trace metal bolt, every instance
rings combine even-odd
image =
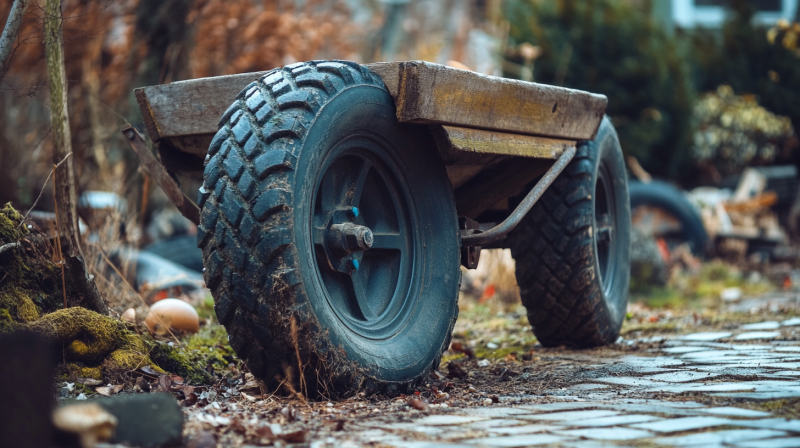
[[[374,236],[368,227],[347,222],[342,224],[335,224],[331,226],[327,238],[328,243],[330,248],[341,255],[359,251],[365,251],[371,248],[374,241]]]

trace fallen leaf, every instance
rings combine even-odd
[[[188,442],[187,448],[217,448],[217,443],[214,434],[208,431],[200,431],[200,432],[191,437]]]
[[[143,377],[137,377],[135,383],[134,390],[139,391],[145,392],[149,392],[151,389],[149,382]]]
[[[429,409],[428,405],[424,400],[417,398],[411,398],[408,402],[409,406],[410,406],[415,409],[422,411],[426,411]]]
[[[278,437],[288,443],[304,443],[306,440],[306,434],[304,430],[300,430],[292,432],[281,434]]]
[[[90,378],[78,378],[77,377],[76,382],[83,384],[87,386],[98,386],[102,384],[102,381]]]
[[[255,432],[256,436],[260,439],[262,444],[267,444],[272,442],[276,437],[270,427],[271,426],[263,425],[256,428],[254,432]]]
[[[460,364],[459,364],[452,361],[447,364],[448,373],[447,378],[459,378],[463,379],[468,377],[468,373],[462,368]]]
[[[177,375],[172,375],[171,378],[173,383],[180,385],[183,385],[184,383],[184,378],[181,377]]]
[[[505,357],[505,361],[507,362],[518,361],[516,352],[514,352],[507,354]]]
[[[94,390],[98,393],[105,396],[110,396],[118,393],[123,389],[123,385],[116,385],[112,386],[104,386],[98,387]]]
[[[433,370],[430,374],[432,377],[438,380],[441,380],[445,378],[445,377],[442,373],[437,370]]]
[[[453,342],[451,345],[450,350],[458,353],[462,353],[469,358],[474,358],[475,355],[472,349],[466,346],[460,342]]]
[[[253,396],[250,395],[245,392],[241,392],[241,396],[247,400],[251,402],[255,402],[257,399]]]
[[[158,387],[161,391],[168,392],[170,391],[172,384],[172,379],[170,375],[161,375],[158,379]]]

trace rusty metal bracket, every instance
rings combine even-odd
[[[129,125],[124,127],[121,131],[132,148],[138,155],[141,161],[143,170],[154,179],[170,200],[177,208],[181,214],[196,225],[199,225],[199,219],[200,211],[198,206],[182,192],[177,182],[170,175],[166,169],[155,157],[147,147],[141,134],[131,126]]]
[[[461,245],[461,264],[468,269],[473,269],[477,268],[481,251],[481,246],[467,246]],[[462,216],[463,217],[459,217],[459,228],[461,233],[462,239],[466,236],[480,233],[479,224],[478,222],[470,218]]]
[[[573,146],[568,148],[556,161],[525,197],[511,214],[500,224],[486,231],[472,231],[466,235],[463,230],[461,240],[462,252],[465,247],[477,247],[480,252],[480,246],[486,246],[506,236],[507,233],[514,229],[552,183],[566,167],[576,154],[576,148]]]

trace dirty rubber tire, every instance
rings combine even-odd
[[[425,127],[398,124],[393,101],[381,79],[364,67],[348,61],[312,61],[273,70],[245,88],[220,120],[220,127],[209,148],[199,200],[201,214],[197,244],[203,251],[205,279],[214,296],[216,316],[228,331],[230,344],[254,374],[273,389],[288,381],[295,390],[312,396],[345,396],[360,390],[398,394],[414,388],[440,361],[455,323],[460,282],[458,225],[452,190],[432,138]],[[352,270],[342,272],[325,263],[327,239],[317,240],[319,218],[344,219],[375,227],[375,244],[370,250],[349,257],[362,263]],[[352,206],[358,205],[362,213],[352,213]],[[388,242],[382,250],[378,241]]]
[[[516,273],[523,305],[527,307],[528,319],[537,338],[544,346],[560,346],[590,347],[614,342],[617,338],[626,313],[630,275],[629,259],[630,231],[630,209],[628,196],[626,168],[616,133],[607,116],[602,122],[595,140],[580,143],[575,157],[509,237],[509,246],[516,261]]]
[[[699,212],[695,206],[690,202],[682,192],[672,185],[666,182],[653,180],[647,183],[635,181],[629,183],[630,204],[632,210],[639,206],[654,206],[662,209],[671,215],[681,223],[682,231],[682,239],[688,243],[693,254],[697,256],[704,256],[709,245],[709,239]]]

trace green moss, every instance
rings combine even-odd
[[[476,358],[484,358],[493,359],[504,358],[511,353],[515,353],[519,354],[527,352],[530,349],[523,346],[519,346],[502,347],[504,348],[494,349],[494,350],[483,347],[479,347],[474,349],[475,354]]]
[[[68,372],[61,376],[64,378],[58,377],[62,381],[67,381],[76,378],[87,378],[99,380],[103,381],[102,369],[99,367],[90,367],[77,363],[68,363],[62,368]]]
[[[226,331],[221,325],[209,325],[204,327],[197,333],[189,337],[186,341],[186,347],[196,361],[202,365],[211,365],[215,371],[225,371],[230,363],[235,361],[235,353],[229,344]]]
[[[198,356],[192,356],[192,353],[184,348],[180,348],[162,343],[153,342],[150,355],[154,361],[164,368],[183,377],[186,382],[193,384],[201,384],[208,383],[211,379],[211,375],[203,369],[203,364],[198,363]]]
[[[0,308],[0,334],[6,333],[14,330],[13,326],[14,322],[11,317],[7,309]]]

